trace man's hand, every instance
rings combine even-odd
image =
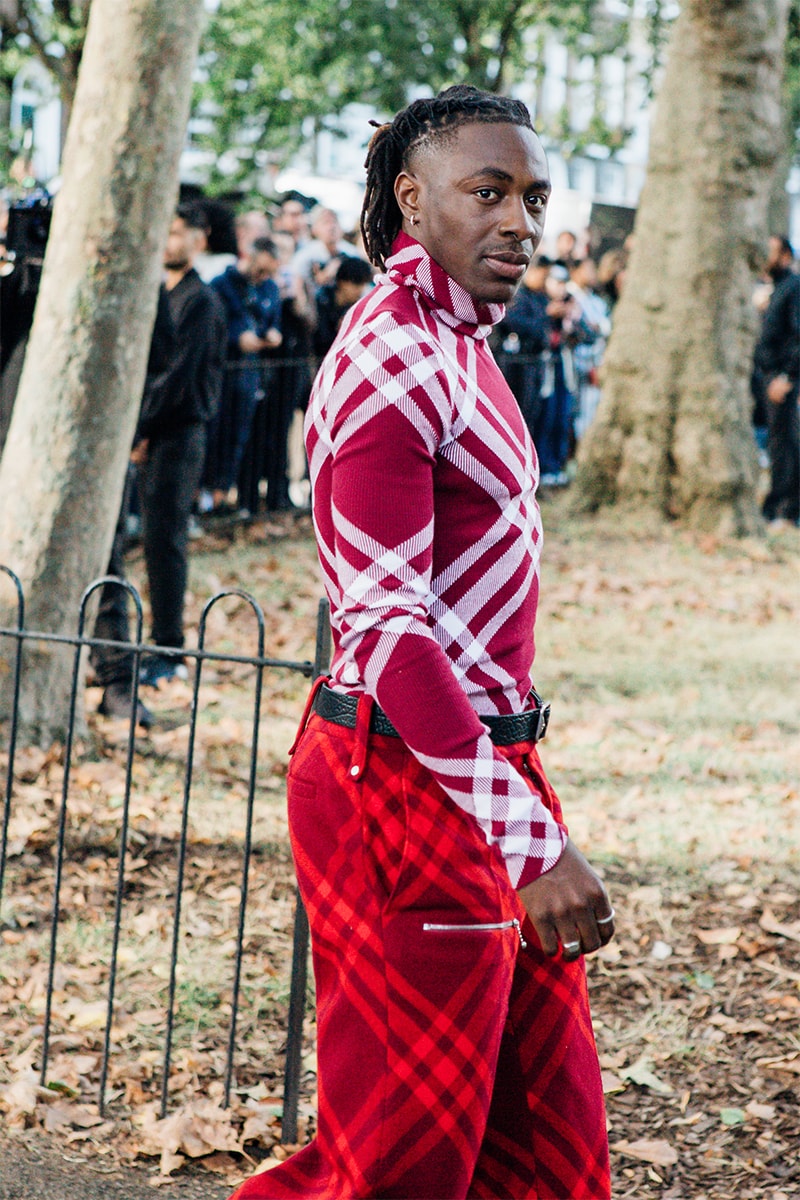
[[[265,348],[278,348],[282,343],[282,335],[280,331],[274,328],[270,328],[266,333],[264,338]]]
[[[264,340],[251,330],[244,330],[239,337],[239,346],[243,353],[257,353],[264,349],[266,344]]]
[[[785,374],[774,377],[767,386],[766,392],[768,400],[775,404],[779,404],[783,402],[791,390],[792,386],[791,382]]]
[[[536,931],[545,954],[554,957],[562,946],[564,960],[571,961],[596,950],[610,940],[614,932],[613,910],[603,883],[579,851],[568,841],[556,866],[519,891],[519,895]]]
[[[341,257],[333,257],[325,264],[312,264],[312,270],[315,286],[323,286],[334,282],[338,269],[341,263]]]
[[[141,439],[132,450],[130,456],[130,462],[134,465],[142,465],[147,461],[149,445],[148,439]]]

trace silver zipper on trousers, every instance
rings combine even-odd
[[[448,924],[424,923],[422,929],[426,932],[468,932],[499,931],[514,928],[518,935],[521,948],[527,948],[527,943],[523,937],[519,920],[515,919],[496,923],[478,923]]]

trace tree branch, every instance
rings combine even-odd
[[[526,0],[517,0],[516,4],[510,5],[504,20],[502,21],[498,38],[496,55],[498,64],[494,77],[495,86],[499,89],[503,82],[506,64],[511,50],[512,41],[519,33],[519,17],[526,4]]]

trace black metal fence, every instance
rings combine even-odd
[[[53,1001],[57,968],[60,962],[59,931],[62,918],[62,882],[69,851],[66,835],[77,734],[83,714],[81,656],[95,647],[126,649],[133,653],[132,710],[125,749],[124,786],[116,838],[116,882],[111,921],[111,945],[105,972],[105,1018],[97,1102],[102,1116],[106,1108],[124,898],[129,883],[130,811],[135,788],[133,768],[138,751],[135,721],[140,657],[153,648],[142,643],[142,604],[132,584],[116,580],[130,595],[136,611],[135,638],[129,643],[111,642],[85,635],[91,596],[109,582],[110,576],[94,581],[82,595],[75,634],[59,635],[25,628],[25,598],[19,579],[10,569],[0,564],[0,573],[16,592],[16,623],[0,628],[0,655],[10,667],[6,677],[11,703],[4,734],[7,762],[0,841],[0,930],[3,926],[3,888],[8,889],[9,825],[17,800],[16,762],[20,751],[20,702],[26,643],[61,645],[73,658],[72,683],[63,752],[63,774],[55,840],[45,1003],[41,1026],[38,1068],[41,1086],[47,1083],[53,1021]],[[229,1104],[237,1049],[237,1028],[241,999],[241,975],[257,783],[259,733],[264,715],[263,682],[265,670],[314,678],[326,668],[331,650],[327,603],[319,603],[314,662],[270,657],[265,650],[265,614],[252,595],[237,588],[217,592],[205,605],[199,622],[197,648],[171,651],[194,663],[184,771],[180,829],[175,850],[168,989],[165,1007],[165,1029],[161,1058],[161,1116],[167,1113],[176,1005],[176,986],[188,847],[189,815],[194,783],[194,760],[198,721],[201,714],[201,680],[206,663],[237,664],[252,668],[251,720],[248,753],[246,816],[239,880],[239,897],[224,1069],[224,1105]],[[282,1140],[288,1144],[297,1141],[298,1104],[302,1074],[302,1044],[307,982],[308,924],[298,895],[293,931],[293,954],[286,1031]],[[257,652],[252,655],[225,653],[207,647],[208,619],[215,606],[231,595],[249,606],[257,632]]]

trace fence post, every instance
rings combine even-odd
[[[288,1020],[286,1060],[284,1079],[284,1096],[281,1140],[282,1144],[296,1144],[302,1057],[303,1028],[306,1003],[308,951],[310,938],[307,915],[298,889],[296,893],[296,911],[294,927],[290,998]],[[318,607],[316,646],[313,673],[314,680],[328,671],[331,653],[330,610],[328,600],[321,600]]]

